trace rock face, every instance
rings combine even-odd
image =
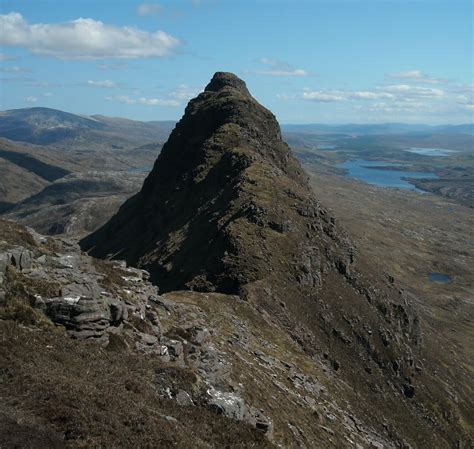
[[[378,274],[374,264],[358,253],[330,213],[315,199],[303,170],[281,138],[280,128],[273,114],[252,98],[243,81],[230,73],[216,73],[204,92],[188,104],[184,115],[170,136],[140,192],[128,200],[107,224],[80,242],[82,247],[95,257],[127,260],[128,264],[150,272],[151,279],[162,291],[187,290],[216,294],[237,295],[285,335],[316,364],[331,372],[335,391],[343,391],[348,410],[354,410],[398,447],[407,447],[404,441],[420,441],[420,434],[432,439],[433,422],[441,426],[435,410],[430,408],[432,391],[440,391],[436,380],[423,378],[420,361],[421,330],[406,294],[389,277]],[[208,394],[217,409],[229,415],[246,415],[238,399],[208,390]],[[293,372],[291,385],[308,392],[307,406],[314,405],[319,389],[317,381]],[[287,422],[295,441],[304,441],[304,432],[300,424]],[[275,359],[262,354],[258,363],[271,366]],[[173,349],[175,357],[181,353],[183,346],[175,345]],[[333,431],[326,425],[320,427],[331,436]],[[327,414],[328,423],[337,418]],[[277,382],[282,390],[289,387]],[[258,424],[268,429],[272,425]]]

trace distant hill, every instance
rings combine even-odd
[[[90,171],[71,174],[55,181],[39,192],[25,199],[8,210],[8,218],[20,223],[27,225],[44,234],[79,234],[90,233],[106,222],[118,209],[125,200],[139,190],[145,177],[145,173],[134,173],[110,171]]]
[[[166,140],[174,125],[174,121],[165,121],[143,122],[120,118],[105,117],[100,115],[90,116],[83,116],[49,108],[35,107],[33,108],[17,109],[0,112],[0,136],[11,140],[40,145],[51,145],[58,146],[68,149],[88,149],[95,150],[104,148],[109,149],[128,149],[151,143],[161,143]]]

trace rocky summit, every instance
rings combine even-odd
[[[146,268],[163,291],[186,289],[237,294],[243,294],[258,282],[289,287],[294,285],[311,290],[322,285],[323,277],[335,267],[338,272],[348,273],[354,256],[353,250],[336,227],[333,219],[314,198],[303,170],[281,138],[280,128],[273,114],[253,99],[242,80],[229,73],[217,73],[203,92],[187,106],[185,114],[174,130],[140,192],[124,204],[117,215],[102,228],[81,242],[81,246],[95,256],[124,259],[131,264]]]

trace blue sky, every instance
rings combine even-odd
[[[257,0],[195,0],[147,2],[118,0],[2,0],[0,4],[0,91],[1,109],[45,106],[82,114],[100,114],[146,120],[179,119],[188,100],[202,90],[215,71],[232,71],[245,80],[252,93],[260,102],[273,111],[281,123],[367,123],[382,122],[441,123],[474,122],[473,57],[473,2],[457,0],[438,1],[334,0],[293,1]]]

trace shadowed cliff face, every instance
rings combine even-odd
[[[366,261],[359,255],[331,215],[315,198],[303,170],[281,138],[280,128],[273,114],[253,99],[242,80],[229,73],[216,73],[204,92],[188,104],[184,115],[172,133],[139,193],[127,201],[107,224],[81,242],[82,248],[95,257],[126,259],[128,263],[148,270],[161,291],[188,290],[237,294],[268,316],[318,363],[327,363],[336,376],[354,387],[358,394],[346,399],[375,425],[383,428],[383,415],[389,416],[398,432],[394,439],[431,437],[432,426],[420,418],[431,395],[441,397],[443,393],[437,384],[423,384],[418,354],[421,335],[417,319],[404,293],[393,285],[393,279],[377,273],[373,261]],[[416,394],[417,406],[412,402]]]

